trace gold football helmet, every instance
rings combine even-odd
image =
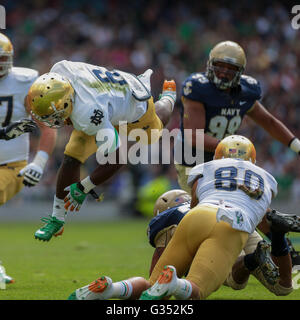
[[[214,159],[231,158],[241,159],[245,160],[250,161],[255,164],[256,160],[256,151],[254,146],[250,140],[243,136],[237,135],[232,135],[225,138],[219,142],[215,151]]]
[[[191,200],[191,196],[185,191],[180,189],[175,189],[164,193],[156,200],[153,211],[154,216],[168,209]]]
[[[51,72],[43,75],[36,79],[30,88],[28,94],[28,101],[32,115],[38,120],[44,122],[48,126],[52,128],[59,128],[63,126],[70,115],[73,108],[74,90],[69,81],[61,75],[56,73]]]
[[[207,64],[207,75],[208,79],[214,83],[219,89],[224,90],[235,87],[239,84],[240,78],[245,69],[246,65],[246,57],[244,51],[240,45],[232,41],[226,41],[218,43],[210,52],[209,57]],[[218,63],[225,63],[231,65],[236,70],[226,70],[228,77],[220,78],[217,75],[218,70],[223,70],[218,66]]]
[[[1,33],[0,34],[0,77],[1,77],[7,74],[12,67],[13,63],[13,46],[11,42],[8,37]]]

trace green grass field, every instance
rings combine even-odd
[[[40,227],[40,223],[0,223],[0,258],[6,268],[7,274],[13,277],[16,282],[7,286],[6,290],[0,290],[0,300],[65,300],[73,290],[87,284],[101,275],[108,275],[115,281],[138,275],[147,277],[153,250],[147,241],[146,232],[148,220],[141,219],[135,220],[128,220],[112,222],[73,223],[69,221],[66,225],[63,237],[54,238],[49,242],[41,242],[34,239],[33,235],[36,229]],[[208,299],[235,299],[300,300],[300,290],[296,290],[287,297],[277,297],[265,289],[255,278],[251,277],[247,288],[241,291],[236,291],[223,286]],[[296,234],[292,234],[296,248],[300,248],[300,237],[296,239]]]

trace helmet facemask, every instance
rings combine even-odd
[[[244,51],[240,45],[232,41],[224,41],[215,45],[210,52],[208,61],[207,66],[207,72],[206,72],[208,79],[216,85],[216,87],[222,90],[225,90],[239,86],[240,78],[245,69],[246,65],[246,57]],[[221,78],[221,73],[223,75]]]
[[[60,128],[64,126],[65,120],[65,111],[63,110],[57,110],[54,103],[51,104],[51,105],[54,111],[54,112],[49,115],[39,116],[32,111],[31,112],[31,113],[37,120],[42,122],[47,126],[51,128]]]
[[[1,32],[0,34],[0,77],[2,77],[8,74],[13,65],[13,55],[14,51],[13,50],[13,46],[9,38],[3,34]]]
[[[13,65],[13,54],[12,52],[10,53],[0,53],[0,77],[4,76],[4,75],[8,74]]]
[[[224,90],[228,89],[233,88],[239,85],[240,79],[241,76],[244,70],[244,68],[243,67],[224,60],[212,59],[208,61],[207,68],[207,75],[208,79],[214,83],[218,89]],[[234,66],[236,70],[226,67],[218,65],[220,63],[225,63],[228,65]],[[222,78],[218,77],[218,73],[222,73],[226,75]]]

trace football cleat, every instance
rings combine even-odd
[[[11,277],[7,275],[5,275],[4,279],[5,277],[5,283],[7,284],[11,284],[15,282],[15,280]]]
[[[269,284],[274,285],[277,281],[279,278],[279,269],[273,261],[271,257],[270,248],[270,246],[264,239],[257,244],[257,247],[254,253],[255,257],[256,260],[260,268],[265,279]]]
[[[161,300],[164,298],[173,294],[176,288],[177,282],[177,278],[176,271],[175,267],[168,265],[170,266],[165,266],[154,285],[148,289],[143,292],[139,299],[140,300]]]
[[[36,239],[44,241],[49,241],[52,237],[53,236],[57,236],[62,235],[62,234],[64,230],[64,222],[57,219],[57,218],[49,216],[51,217],[49,218],[45,217],[40,220],[46,223],[43,227],[42,227],[36,231],[34,235]]]
[[[292,267],[294,267],[296,265],[300,265],[300,254],[299,254],[300,252],[295,250],[295,249],[292,244],[290,239],[286,238],[287,242],[288,242],[289,250],[291,257],[292,263]]]
[[[277,210],[272,210],[271,212],[267,212],[266,216],[267,220],[271,223],[271,230],[273,230],[276,232],[281,232],[285,233],[292,232],[300,232],[300,217],[296,215],[290,214],[285,214],[275,211]]]
[[[1,275],[3,278],[5,282],[5,284],[11,284],[15,282],[15,280],[11,277],[6,274],[6,271],[4,265],[3,267],[1,260],[0,263],[0,271]]]
[[[176,101],[176,84],[174,80],[169,80],[171,81],[165,80],[163,85],[163,89],[162,93],[159,97],[159,101],[160,100],[164,98],[167,98],[173,105]]]
[[[107,300],[111,298],[112,297],[113,289],[112,282],[111,278],[110,278],[106,276],[102,276],[88,285],[85,286],[75,290],[68,298],[68,300]]]

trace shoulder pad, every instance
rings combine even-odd
[[[262,94],[261,89],[261,87],[259,81],[252,77],[247,75],[242,75],[240,80],[240,84],[241,86],[243,91],[248,95],[253,96],[253,97],[255,100],[259,100],[260,99]]]
[[[50,72],[56,72],[57,69],[64,68],[67,66],[65,65],[69,63],[68,62],[67,60],[62,60],[57,62],[52,66],[52,69],[51,67]]]
[[[39,75],[38,71],[33,69],[26,68],[20,67],[13,67],[11,71],[15,78],[16,79],[19,81],[24,82],[33,82]]]
[[[193,73],[183,82],[182,89],[182,96],[192,100],[197,100],[195,101],[203,102],[206,98],[208,95],[213,93],[214,88],[210,81],[208,79],[205,73]]]

